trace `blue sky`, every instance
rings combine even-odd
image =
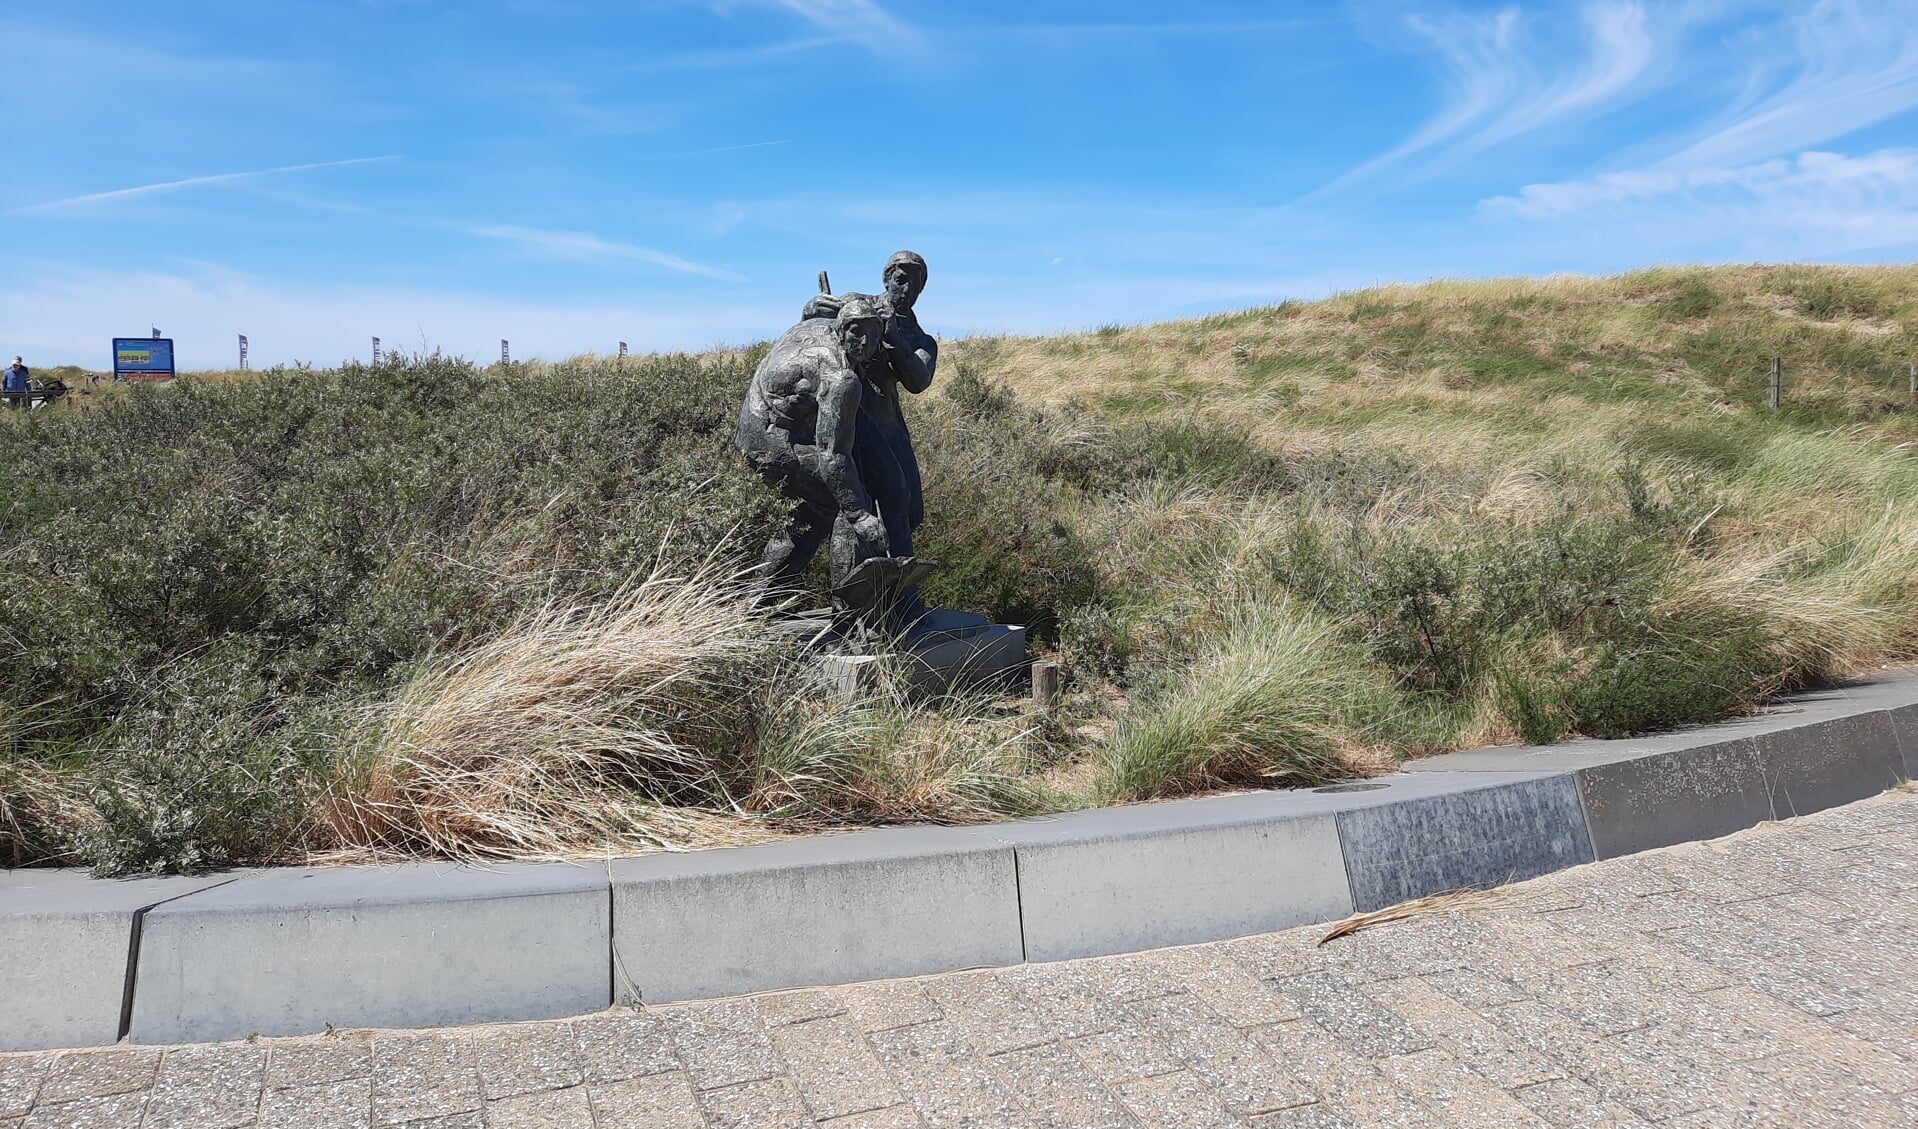
[[[837,289],[874,289],[886,254],[911,246],[932,264],[921,316],[935,332],[1065,330],[1254,305],[1382,281],[1449,275],[1611,271],[1662,262],[1909,260],[1918,246],[1918,2],[1760,3],[1717,0],[1526,5],[1046,2],[937,5],[909,0],[580,0],[211,0],[175,3],[8,0],[0,5],[0,352],[104,368],[110,337],[163,328],[187,368],[231,364],[235,333],[249,334],[255,365],[365,356],[369,337],[488,359],[508,337],[517,357],[700,346],[776,336],[827,268]]]

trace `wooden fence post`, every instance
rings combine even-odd
[[[1769,404],[1771,409],[1776,410],[1780,407],[1782,398],[1782,358],[1774,356],[1770,360]]]
[[[1033,662],[1031,669],[1033,698],[1040,706],[1050,706],[1060,697],[1060,686],[1059,667],[1056,662],[1042,660]]]

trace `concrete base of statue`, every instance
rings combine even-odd
[[[818,659],[822,675],[835,691],[846,697],[877,686],[887,673],[894,673],[912,694],[928,696],[1011,684],[1028,670],[1024,626],[993,623],[984,615],[934,608],[920,617],[881,654],[827,654]]]

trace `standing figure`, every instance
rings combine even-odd
[[[0,393],[4,393],[5,399],[9,406],[18,407],[29,405],[31,388],[30,371],[24,364],[22,357],[16,356],[0,377]]]
[[[857,370],[873,365],[883,350],[884,317],[872,302],[848,300],[839,306],[832,320],[806,320],[788,330],[773,346],[755,372],[738,419],[734,441],[751,467],[796,503],[790,527],[769,540],[761,565],[772,584],[788,584],[804,570],[828,536],[833,586],[841,586],[861,560],[888,555],[887,529],[858,467],[853,451],[864,385]]]
[[[884,294],[815,295],[802,309],[803,319],[831,318],[846,303],[857,299],[874,303],[885,318],[883,350],[873,363],[859,366],[862,386],[853,458],[887,525],[889,555],[901,558],[913,556],[912,534],[925,518],[920,472],[901,405],[901,389],[916,395],[925,391],[932,382],[937,361],[938,343],[919,326],[913,307],[929,276],[924,258],[904,249],[890,256],[883,270]]]

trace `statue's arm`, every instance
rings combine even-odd
[[[917,394],[924,392],[932,383],[936,367],[937,342],[922,333],[889,333],[886,341],[888,356],[898,380],[910,393]]]
[[[820,451],[820,474],[838,501],[842,510],[870,510],[869,498],[851,458],[860,396],[859,380],[849,367],[821,373],[817,393],[817,413],[815,441]]]

